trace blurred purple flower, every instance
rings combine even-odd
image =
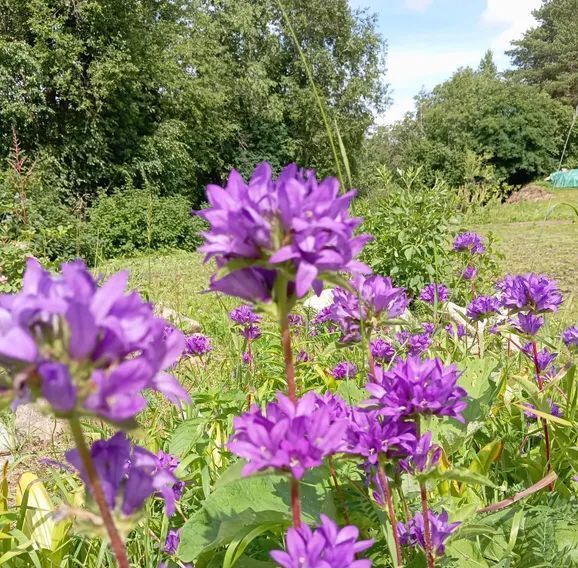
[[[516,311],[527,310],[535,313],[550,312],[556,312],[563,300],[562,295],[555,282],[551,280],[544,275],[538,274],[528,273],[523,275],[508,275],[500,282],[496,286],[499,291],[500,301],[502,306],[510,310]]]
[[[209,353],[213,349],[211,341],[207,336],[200,334],[194,334],[185,338],[185,348],[184,352],[188,355],[201,357]]]
[[[421,473],[434,467],[440,460],[442,451],[441,447],[431,443],[432,437],[432,433],[428,431],[417,442],[414,449],[406,459],[400,461],[400,465],[402,469],[413,474],[417,473]]]
[[[64,412],[81,407],[105,419],[120,422],[134,417],[146,404],[142,391],[150,389],[159,391],[175,404],[188,399],[188,395],[176,379],[163,371],[171,367],[183,351],[184,341],[181,331],[173,330],[167,335],[165,321],[155,317],[151,304],[143,302],[136,292],[125,294],[127,274],[121,271],[102,283],[95,279],[82,261],[63,263],[60,274],[54,275],[43,269],[35,259],[28,259],[20,293],[0,295],[0,364],[16,373],[26,364],[29,370],[25,378],[14,385],[17,397],[31,400],[44,395],[57,411]]]
[[[308,353],[306,351],[302,350],[297,354],[296,361],[299,363],[304,363],[310,361],[310,357]]]
[[[163,550],[166,554],[173,555],[177,552],[178,547],[180,543],[180,536],[181,530],[169,529],[165,542]]]
[[[445,511],[438,515],[430,510],[428,516],[431,533],[431,540],[434,554],[439,557],[445,553],[445,543],[449,537],[461,523],[460,522],[448,523],[448,515]],[[418,545],[425,550],[425,538],[424,519],[422,513],[416,513],[412,519],[410,519],[407,525],[400,522],[397,528],[401,543],[405,546],[414,546]]]
[[[498,312],[500,308],[500,303],[497,297],[491,296],[479,296],[474,298],[467,308],[466,313],[467,317],[474,321],[478,321]]]
[[[286,537],[286,551],[275,550],[270,553],[277,565],[283,568],[371,568],[371,560],[362,559],[357,561],[355,556],[373,546],[373,540],[359,541],[359,529],[352,525],[340,529],[334,521],[321,513],[321,525],[313,531],[308,525],[303,525],[299,528],[289,528]]]
[[[440,284],[430,283],[425,286],[420,292],[419,297],[420,300],[433,305],[436,301],[439,303],[444,303],[448,301],[450,295],[450,291],[445,284]]]
[[[379,409],[381,414],[386,416],[413,417],[419,415],[432,415],[452,417],[461,422],[465,421],[461,413],[467,406],[466,398],[467,394],[465,390],[457,385],[459,374],[455,365],[444,366],[439,359],[428,359],[422,360],[417,357],[408,357],[407,361],[399,361],[387,372],[377,366],[374,381],[366,384],[366,388],[372,396],[368,402]]]
[[[244,327],[243,327],[241,331],[241,335],[246,339],[251,341],[256,340],[260,338],[262,333],[260,327],[256,325],[249,325]]]
[[[427,322],[422,324],[422,328],[424,332],[425,333],[431,335],[435,334],[435,324],[431,322]]]
[[[381,319],[392,319],[402,314],[410,303],[404,289],[394,287],[390,278],[377,275],[372,275],[367,277],[359,275],[353,279],[351,283],[356,292],[350,292],[340,288],[335,289],[333,295],[333,303],[331,307],[331,319],[340,326],[342,334],[341,341],[346,343],[361,341],[362,321],[366,332],[370,333],[374,323]]]
[[[453,324],[449,324],[445,326],[445,329],[447,333],[453,336],[456,335],[458,339],[461,339],[467,335],[467,333],[466,329],[464,325],[458,323],[454,326]]]
[[[544,348],[537,352],[537,363],[538,369],[541,374],[547,370],[556,358],[558,354],[551,352]],[[522,347],[522,352],[528,356],[531,361],[534,361],[533,345],[530,341]]]
[[[288,316],[289,324],[296,327],[298,326],[302,326],[304,323],[304,319],[302,315],[293,313],[290,313]]]
[[[229,312],[229,316],[232,321],[238,325],[245,326],[259,323],[262,319],[261,315],[256,314],[251,306],[243,304],[235,308]]]
[[[357,366],[353,362],[343,361],[336,365],[333,369],[331,374],[335,379],[340,380],[347,378],[352,378],[356,376],[358,372]]]
[[[519,313],[516,318],[512,322],[513,327],[518,330],[518,331],[527,335],[535,336],[544,324],[544,317],[537,316],[530,312],[527,314]]]
[[[252,365],[254,360],[252,354],[248,352],[243,352],[242,356],[242,360],[243,364],[248,365]]]
[[[123,515],[129,516],[139,510],[143,505],[146,499],[152,495],[160,494],[165,502],[167,514],[172,515],[175,509],[175,498],[173,487],[178,481],[172,472],[170,467],[162,464],[158,457],[139,446],[132,446],[124,433],[119,432],[109,439],[96,441],[89,450],[104,493],[106,501],[111,510],[115,510],[118,506]],[[85,484],[89,487],[87,475],[77,450],[66,451],[66,460],[77,469]]]
[[[268,404],[264,414],[256,405],[247,413],[234,419],[234,433],[229,442],[230,451],[248,461],[243,470],[244,475],[271,468],[290,472],[299,480],[306,470],[319,466],[325,457],[334,453],[341,445],[347,422],[343,419],[332,420],[331,408],[318,406],[315,392],[309,392],[295,403],[279,392],[276,402]]]
[[[223,268],[233,261],[255,262],[255,266],[231,271],[225,278],[214,277],[210,287],[251,301],[270,299],[278,263],[282,263],[291,271],[297,296],[302,298],[312,287],[318,295],[322,291],[323,283],[319,276],[329,273],[354,272],[368,268],[354,259],[368,240],[366,235],[353,236],[361,221],[350,217],[348,209],[355,192],[339,195],[339,182],[331,177],[318,182],[313,171],[303,171],[293,164],[287,166],[275,180],[270,165],[265,162],[258,165],[248,183],[233,169],[224,188],[209,184],[206,192],[210,207],[198,213],[210,224],[210,229],[203,234],[205,243],[201,248],[208,259],[215,257],[219,268]]]
[[[483,254],[486,250],[482,240],[482,237],[474,232],[465,232],[457,235],[454,240],[453,245],[453,250],[457,252],[462,252],[466,251],[472,254]]]
[[[562,339],[566,346],[570,347],[571,346],[578,346],[578,326],[571,326],[566,329],[562,334]]]
[[[378,338],[371,342],[370,347],[371,353],[374,358],[379,361],[383,361],[388,363],[392,361],[396,354],[395,350],[391,344],[380,338]]]
[[[432,336],[426,332],[421,334],[416,334],[410,335],[407,341],[407,349],[408,355],[413,356],[420,355],[429,349],[433,341]]]
[[[550,415],[557,417],[562,417],[563,415],[562,409],[549,398],[548,401],[550,408]],[[533,420],[537,420],[538,416],[534,413],[530,411],[531,410],[536,410],[536,406],[530,403],[524,403],[523,406],[528,409],[528,410],[524,410],[524,415],[529,419]]]
[[[478,271],[477,270],[474,266],[469,265],[463,270],[462,274],[462,278],[467,281],[470,281],[475,279],[477,275]]]

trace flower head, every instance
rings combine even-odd
[[[298,327],[303,325],[304,323],[304,319],[302,315],[294,313],[290,313],[288,316],[289,323],[291,326]]]
[[[500,282],[496,286],[499,292],[501,305],[509,310],[516,311],[529,311],[534,313],[551,312],[556,312],[563,300],[562,295],[555,282],[551,280],[544,275],[529,273],[522,275],[508,275]]]
[[[467,395],[466,391],[457,385],[459,374],[455,365],[444,366],[439,359],[428,359],[422,360],[416,357],[408,357],[407,361],[399,361],[387,372],[377,366],[374,381],[367,384],[366,388],[372,396],[368,402],[379,409],[380,413],[386,416],[408,417],[422,415],[450,416],[463,423],[462,411],[467,407],[466,399]]]
[[[500,308],[500,303],[497,297],[491,296],[479,296],[473,299],[466,309],[466,316],[474,321],[478,321],[498,312]]]
[[[357,527],[351,525],[340,529],[333,520],[322,514],[320,527],[312,531],[308,525],[302,525],[299,529],[291,528],[287,531],[286,542],[286,551],[272,551],[271,556],[278,566],[285,568],[371,568],[371,561],[363,559],[357,561],[356,556],[372,546],[373,540],[358,541],[359,531]]]
[[[431,539],[433,550],[436,556],[442,556],[445,552],[445,543],[448,538],[460,524],[460,522],[448,523],[448,515],[446,511],[438,515],[432,511],[428,511],[428,516],[431,533]],[[424,518],[422,513],[416,513],[413,518],[409,520],[408,525],[399,522],[397,528],[401,543],[406,546],[409,545],[413,546],[418,545],[425,549],[425,537]]]
[[[308,353],[306,351],[302,350],[297,354],[296,361],[298,363],[304,363],[310,361],[310,357]]]
[[[210,340],[207,336],[200,334],[193,334],[185,339],[185,353],[192,356],[198,356],[200,357],[209,353],[213,349],[212,344]]]
[[[395,356],[396,352],[392,345],[381,338],[378,338],[370,343],[370,347],[371,353],[374,358],[379,361],[383,361],[388,363],[392,361]]]
[[[419,299],[425,302],[433,305],[437,302],[440,303],[444,303],[448,301],[450,295],[450,291],[445,284],[440,284],[430,283],[423,288],[420,292]]]
[[[177,552],[178,547],[180,543],[180,530],[170,529],[165,540],[165,542],[163,550],[166,554],[173,555]]]
[[[544,324],[544,318],[536,315],[531,312],[527,314],[521,313],[518,314],[516,319],[512,322],[515,329],[516,329],[520,332],[531,336],[535,336]]]
[[[434,467],[440,459],[442,450],[441,447],[431,443],[432,437],[432,433],[428,431],[418,440],[408,458],[401,460],[400,465],[403,470],[413,473],[421,473]]]
[[[536,364],[540,373],[547,371],[553,362],[556,358],[558,354],[551,352],[544,348],[537,352],[537,359]],[[533,346],[532,342],[527,342],[522,348],[522,352],[528,356],[532,360],[534,360]]]
[[[318,295],[324,286],[320,276],[327,273],[350,272],[368,269],[354,259],[368,240],[366,235],[352,236],[361,220],[349,217],[348,209],[355,192],[339,196],[338,180],[327,178],[318,183],[313,171],[302,171],[294,164],[287,166],[275,180],[268,162],[257,166],[248,184],[235,170],[231,172],[225,188],[210,184],[206,190],[210,207],[198,213],[209,222],[210,228],[204,235],[205,243],[201,249],[208,258],[216,258],[219,267],[229,266],[232,261],[241,262],[246,266],[229,272],[225,277],[214,276],[210,288],[253,301],[270,299],[278,267],[281,263],[289,271],[298,297],[304,296],[312,286]]]
[[[249,352],[243,352],[242,356],[242,360],[243,364],[250,366],[252,365],[254,360],[253,355]]]
[[[463,270],[462,274],[462,278],[467,281],[470,281],[475,279],[477,275],[477,270],[474,266],[470,265],[469,265]]]
[[[229,316],[232,321],[237,325],[246,326],[259,323],[262,319],[261,315],[256,314],[251,306],[244,304],[235,308],[229,312]]]
[[[346,444],[344,452],[350,454],[363,456],[368,464],[373,465],[377,464],[380,454],[388,459],[399,458],[405,458],[415,450],[417,440],[416,435],[416,426],[414,422],[401,420],[396,417],[384,416],[377,411],[354,408],[351,414],[345,437]]]
[[[444,327],[447,333],[453,336],[455,335],[459,339],[461,339],[467,335],[466,329],[464,325],[459,323],[454,326],[453,324],[448,324]]]
[[[468,252],[471,254],[483,254],[486,250],[482,240],[481,236],[473,232],[465,232],[457,235],[454,240],[453,245],[453,250],[457,252]]]
[[[113,511],[118,507],[123,515],[130,516],[142,507],[146,499],[152,495],[160,494],[165,501],[167,513],[172,516],[175,508],[175,494],[173,488],[178,481],[170,467],[156,456],[140,446],[132,446],[124,433],[118,433],[109,439],[96,441],[89,450],[104,493],[107,504]],[[66,460],[78,470],[85,484],[90,487],[87,474],[78,452],[75,448],[66,453]]]
[[[352,378],[356,376],[358,372],[357,366],[353,362],[343,361],[336,365],[333,369],[331,374],[335,379],[340,380],[347,378]]]
[[[566,346],[570,347],[573,346],[575,347],[578,346],[578,326],[571,326],[566,329],[562,334],[562,339]]]
[[[372,275],[367,277],[359,275],[351,283],[356,292],[350,292],[340,288],[334,290],[330,318],[340,326],[342,333],[341,342],[356,342],[361,340],[361,333],[362,325],[368,334],[379,321],[394,318],[402,314],[410,303],[404,289],[394,287],[390,278],[377,275]]]
[[[420,333],[411,335],[407,338],[407,349],[408,355],[413,356],[420,355],[429,349],[433,341],[433,340],[429,332]]]
[[[16,396],[32,400],[44,395],[56,412],[67,413],[82,409],[114,422],[122,422],[132,418],[147,405],[142,392],[148,389],[157,390],[176,403],[189,397],[174,377],[165,373],[180,356],[184,346],[184,339],[180,331],[174,329],[167,335],[165,322],[154,315],[152,306],[142,300],[136,292],[125,293],[127,273],[117,273],[104,282],[96,281],[83,262],[77,261],[63,264],[59,275],[51,275],[34,259],[29,258],[20,293],[0,295],[0,366],[6,367],[13,377]]]
[[[325,457],[335,453],[342,444],[342,440],[347,424],[346,419],[334,419],[330,406],[318,406],[317,395],[310,391],[295,403],[281,394],[277,394],[277,401],[269,404],[264,414],[258,407],[254,407],[247,413],[234,419],[234,433],[229,442],[229,450],[248,461],[243,470],[244,475],[271,468],[289,471],[299,480],[306,470],[319,466]]]

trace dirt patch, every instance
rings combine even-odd
[[[552,194],[540,186],[530,184],[525,186],[508,197],[507,203],[534,202],[548,201],[552,198]]]

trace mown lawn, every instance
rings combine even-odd
[[[473,229],[485,235],[492,233],[500,239],[500,248],[504,254],[502,265],[504,273],[519,273],[531,271],[546,273],[557,280],[566,298],[566,305],[560,317],[567,323],[578,321],[578,190],[552,190],[552,200],[534,203],[506,204],[486,210],[482,217],[485,223],[473,225]]]

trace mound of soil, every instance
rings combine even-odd
[[[551,194],[540,186],[530,184],[523,187],[509,196],[506,203],[535,202],[546,201],[551,198]]]

